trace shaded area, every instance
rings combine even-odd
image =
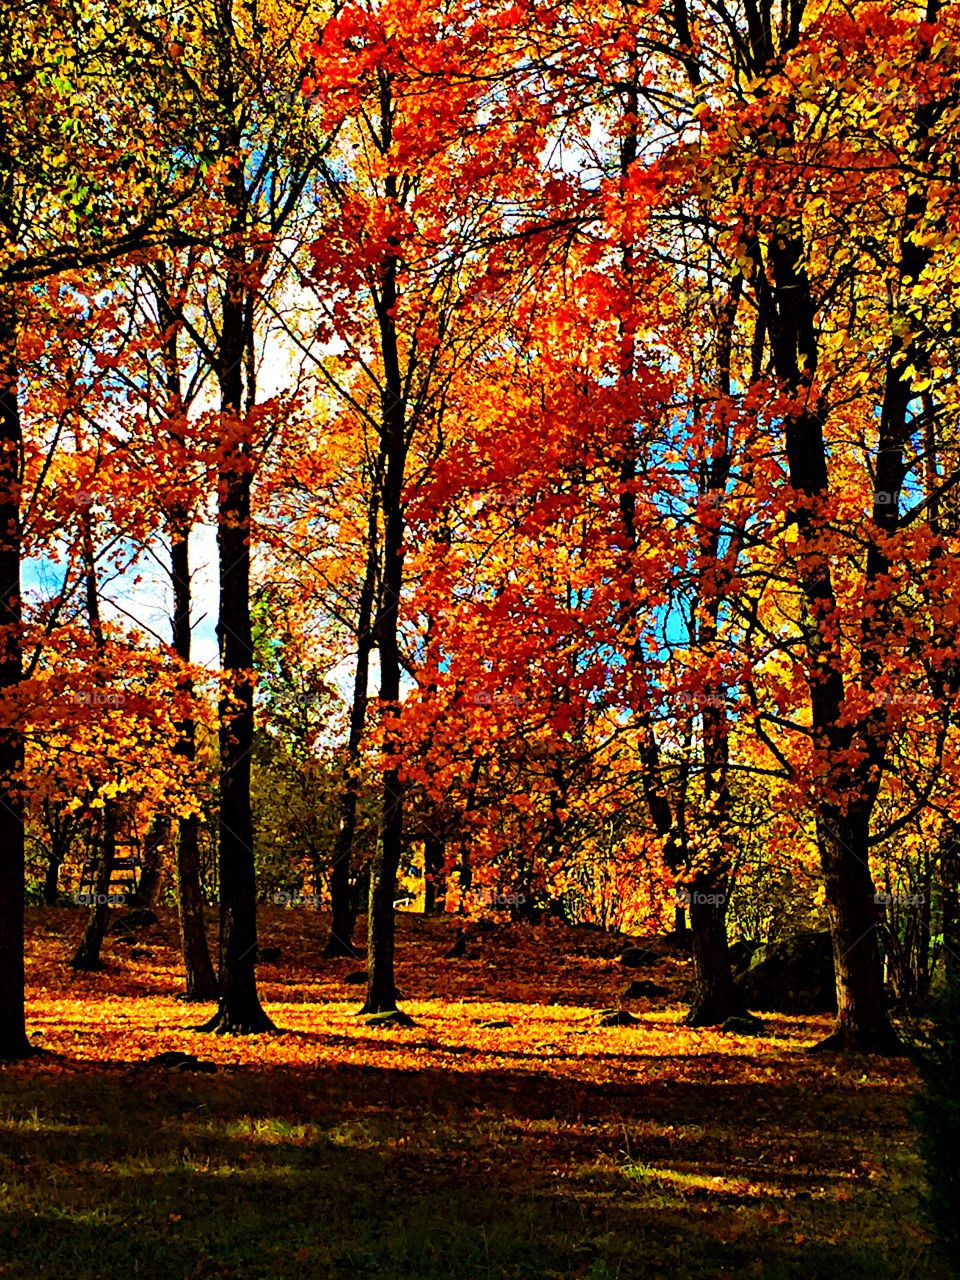
[[[220,1075],[185,1078],[155,1067],[110,1067],[74,1071],[50,1063],[0,1072],[0,1238],[9,1276],[146,1277],[235,1276],[276,1280],[302,1276],[471,1277],[723,1275],[902,1277],[920,1264],[929,1278],[941,1276],[915,1223],[917,1166],[900,1096],[839,1084],[815,1093],[796,1085],[580,1086],[575,1093],[548,1075],[387,1071],[343,1065],[331,1071],[226,1069]]]
[[[281,959],[261,969],[261,984],[282,1035],[233,1039],[189,1036],[197,1008],[177,1004],[177,937],[172,918],[161,910],[159,924],[142,932],[152,954],[139,958],[108,940],[107,972],[77,975],[66,966],[63,943],[78,914],[30,913],[31,1012],[59,1053],[0,1070],[0,1260],[16,1280],[225,1277],[253,1280],[378,1276],[386,1280],[713,1277],[945,1277],[919,1224],[920,1168],[905,1107],[916,1082],[909,1066],[810,1058],[799,1050],[823,1032],[825,1020],[774,1018],[761,1039],[692,1031],[679,1025],[690,960],[657,938],[645,970],[665,994],[628,1002],[638,1024],[600,1030],[596,1010],[617,1005],[632,977],[619,958],[626,940],[585,930],[517,925],[473,933],[471,958],[443,959],[452,935],[449,921],[398,917],[400,980],[418,1027],[374,1029],[355,1016],[359,993],[343,982],[356,960],[316,961],[326,921],[317,912],[265,911],[260,944],[281,946]],[[215,1075],[147,1065],[145,1058],[174,1050],[217,1060]]]

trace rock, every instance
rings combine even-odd
[[[673,930],[665,936],[664,941],[671,950],[688,953],[692,951],[693,941],[692,929],[686,928],[681,931]]]
[[[640,1025],[640,1020],[627,1011],[621,1009],[603,1010],[599,1018],[599,1025],[604,1027],[619,1026]]]
[[[764,1034],[764,1024],[761,1019],[747,1015],[745,1016],[733,1016],[727,1019],[720,1028],[722,1032],[731,1034],[752,1036]]]
[[[623,999],[655,999],[669,994],[666,988],[647,980],[635,980],[623,991]]]
[[[581,1267],[585,1267],[589,1274],[590,1264],[600,1257],[600,1251],[596,1245],[591,1241],[585,1241],[574,1248],[572,1252],[572,1257],[577,1260]],[[577,1268],[579,1273],[580,1267]]]
[[[136,908],[130,910],[122,919],[121,923],[132,928],[147,928],[158,924],[159,920],[155,912],[147,908]]]
[[[462,928],[458,928],[456,937],[453,944],[443,955],[443,959],[452,959],[464,957],[466,949],[466,936]]]
[[[393,1010],[367,1016],[364,1021],[367,1026],[377,1028],[396,1026],[411,1027],[416,1025],[413,1019],[401,1011]]]
[[[748,940],[742,939],[730,944],[728,951],[731,966],[735,974],[740,974],[748,969],[755,953],[762,944]]]
[[[207,1073],[216,1073],[217,1069],[216,1064],[210,1061],[199,1060],[193,1055],[177,1051],[166,1051],[149,1059],[148,1065],[156,1065],[179,1071],[197,1071]]]
[[[263,947],[258,949],[257,958],[257,963],[268,963],[277,961],[281,958],[282,952],[280,947]]]
[[[837,1009],[832,945],[829,932],[807,932],[764,944],[755,951],[749,968],[735,980],[748,1008],[764,1011],[777,1011],[789,1014],[835,1013]]]
[[[150,959],[154,958],[154,952],[150,947],[134,946],[130,952],[131,959]]]
[[[655,963],[658,959],[657,954],[648,949],[636,947],[627,947],[619,957],[619,962],[625,967],[633,968],[640,967]]]

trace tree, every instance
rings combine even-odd
[[[170,212],[193,187],[197,172],[171,174],[163,150],[154,145],[170,116],[154,91],[159,70],[130,11],[117,20],[107,6],[52,6],[23,0],[4,7],[0,23],[0,266],[0,572],[4,585],[0,608],[0,694],[7,703],[0,746],[0,971],[3,975],[0,1009],[0,1056],[13,1059],[30,1053],[23,1014],[23,798],[18,787],[25,751],[22,730],[12,709],[23,674],[21,583],[21,476],[18,469],[25,442],[19,404],[20,362],[18,348],[27,296],[22,283],[47,279],[63,271],[107,261],[168,230]]]
[[[383,781],[379,840],[372,867],[368,921],[368,1012],[390,1011],[396,1007],[393,971],[395,886],[403,845],[404,784],[399,716],[401,701],[406,489],[428,470],[444,426],[444,393],[453,371],[475,351],[480,335],[465,299],[483,276],[483,237],[503,234],[498,192],[504,147],[533,173],[537,131],[518,112],[493,126],[484,119],[497,50],[485,27],[427,5],[417,13],[359,4],[344,7],[311,50],[314,70],[305,85],[337,128],[339,163],[322,162],[329,223],[313,245],[314,273],[326,318],[323,335],[340,339],[345,355],[320,364],[328,383],[377,440],[380,529],[380,585],[374,627],[380,670],[378,730]]]

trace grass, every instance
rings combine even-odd
[[[354,1016],[360,1000],[341,983],[352,962],[316,962],[321,935],[316,914],[266,910],[262,943],[283,946],[282,961],[260,970],[267,1008],[284,1033],[233,1041],[195,1034],[199,1012],[172,999],[177,986],[173,921],[143,934],[154,958],[135,962],[118,945],[107,954],[112,967],[102,975],[74,975],[62,964],[81,918],[70,910],[31,912],[31,1020],[54,1055],[0,1071],[0,1275],[28,1280],[219,1277],[265,1280],[335,1277],[429,1280],[546,1277],[657,1277],[888,1278],[946,1276],[920,1223],[920,1170],[905,1106],[916,1083],[908,1063],[808,1058],[801,1051],[827,1028],[824,1020],[773,1018],[759,1040],[686,1029],[680,1022],[688,961],[665,950],[651,977],[672,992],[665,1006],[631,1002],[642,1026],[605,1029],[594,1024],[630,979],[614,959],[624,941],[574,929],[512,927],[476,940],[474,960],[441,961],[448,925],[402,918],[399,984],[417,1026],[373,1031]],[[216,1075],[187,1074],[146,1065],[147,1057],[172,1047],[217,1061]],[[508,1020],[509,1028],[482,1029],[488,1020]]]

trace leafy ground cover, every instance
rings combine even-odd
[[[67,909],[29,912],[30,1023],[44,1057],[0,1070],[0,1274],[12,1277],[288,1280],[317,1276],[485,1280],[503,1277],[871,1277],[944,1276],[920,1219],[921,1172],[906,1109],[917,1080],[908,1060],[846,1060],[802,1052],[826,1032],[828,1019],[767,1016],[764,1035],[754,1038],[685,1028],[681,1021],[690,960],[660,940],[633,940],[552,924],[471,931],[464,959],[441,959],[453,936],[449,923],[401,914],[398,984],[414,1026],[373,1028],[357,1015],[363,988],[343,983],[356,961],[319,961],[325,922],[315,911],[264,908],[260,944],[281,948],[280,960],[260,965],[262,995],[279,1033],[235,1040],[192,1032],[207,1010],[179,1002],[175,922],[168,913],[130,944],[110,935],[102,974],[74,974],[64,963],[81,916]],[[183,1071],[148,1062],[172,1049],[215,1064],[216,1072]],[[623,968],[617,957],[630,941],[651,947],[657,957],[640,970]],[[621,993],[639,975],[667,990],[658,1000],[621,1000]],[[600,1027],[600,1011],[622,1004],[640,1019],[637,1026]]]

